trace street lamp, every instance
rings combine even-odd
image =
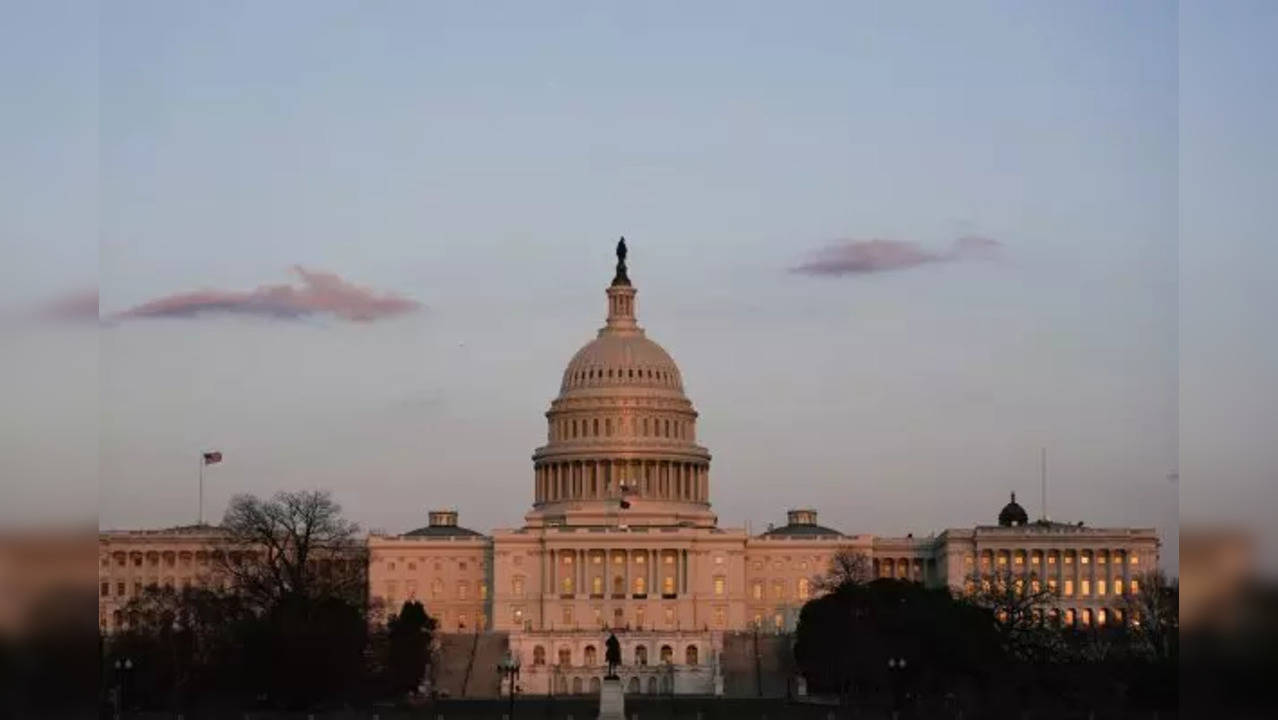
[[[903,676],[907,668],[907,660],[903,657],[890,657],[887,661],[887,666],[893,690],[893,709],[892,716],[894,720],[899,716],[899,712],[902,704],[903,684]]]
[[[115,696],[115,716],[117,720],[121,717],[123,702],[124,687],[126,683],[127,673],[133,669],[133,664],[130,658],[125,658],[121,659],[116,659],[114,663],[117,679],[117,684]]]
[[[518,659],[514,657],[512,653],[508,651],[506,655],[497,665],[497,669],[500,674],[507,679],[509,686],[509,710],[508,719],[513,720],[514,716],[514,703],[520,669],[520,663]]]

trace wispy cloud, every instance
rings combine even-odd
[[[325,314],[353,321],[371,321],[415,311],[421,307],[419,302],[393,294],[380,294],[370,289],[351,284],[335,274],[308,270],[294,265],[293,270],[300,280],[299,284],[265,285],[250,291],[200,290],[174,294],[152,300],[120,313],[119,318],[143,318],[152,317],[185,318],[209,314],[244,314],[283,319],[294,319],[312,315]]]
[[[980,236],[966,236],[958,239],[948,250],[941,252],[927,250],[911,242],[884,239],[846,240],[830,244],[813,254],[811,260],[790,269],[795,273],[818,276],[834,276],[867,274],[903,270],[926,264],[977,259],[988,259],[996,256],[1003,246],[998,240]]]

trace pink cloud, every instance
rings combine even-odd
[[[930,263],[975,259],[988,259],[996,256],[1002,246],[998,240],[979,236],[960,237],[945,253],[926,250],[911,242],[880,239],[842,241],[830,244],[813,255],[811,260],[792,268],[792,272],[809,275],[826,275],[835,276],[876,273],[907,269]]]
[[[418,310],[420,303],[394,294],[379,294],[369,289],[351,284],[335,274],[308,270],[295,265],[292,270],[299,276],[300,284],[265,285],[250,291],[199,290],[169,295],[141,304],[120,314],[123,318],[158,317],[192,317],[209,313],[247,314],[277,318],[295,318],[316,314],[329,314],[351,321],[370,321]]]

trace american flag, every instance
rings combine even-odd
[[[212,451],[203,453],[203,461],[204,465],[208,465],[222,462],[222,451]]]

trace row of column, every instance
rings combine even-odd
[[[1014,574],[1028,577],[1033,576],[1044,582],[1055,580],[1059,591],[1070,596],[1096,597],[1101,595],[1097,581],[1105,580],[1104,596],[1127,594],[1131,592],[1132,569],[1129,552],[1123,550],[1103,551],[1071,551],[985,550],[980,554],[981,574],[986,575],[993,570],[1000,573],[1010,570]],[[1103,555],[1106,559],[1103,572],[1097,572],[1098,559]],[[1090,585],[1085,591],[1081,584],[1085,579]],[[1066,558],[1072,558],[1071,568],[1067,569]],[[1049,564],[1049,557],[1055,557],[1055,564]],[[1017,557],[1024,558],[1022,563],[1016,564]],[[999,557],[1005,558],[1005,562],[999,563]],[[1067,579],[1073,587],[1065,586]],[[1036,551],[1038,562],[1034,561]],[[1088,563],[1082,562],[1086,556]]]
[[[624,482],[631,491],[642,497],[689,502],[708,502],[708,464],[674,461],[618,460],[577,460],[571,461],[541,463],[535,467],[535,499],[537,503],[570,500],[603,499],[616,497],[619,484]]]
[[[595,577],[601,577],[600,596],[624,595],[627,599],[634,595],[661,596],[666,594],[664,582],[667,577],[673,578],[673,594],[677,596],[689,593],[689,560],[687,550],[659,550],[655,549],[605,550],[570,549],[549,551],[543,555],[543,571],[548,582],[542,591],[557,596],[589,597],[596,594],[590,582]],[[589,571],[595,557],[601,557],[597,572]],[[642,593],[634,582],[637,577],[644,577]],[[674,562],[667,566],[664,562],[666,557],[673,557]],[[638,575],[640,566],[638,559],[643,556],[642,575]],[[621,592],[617,591],[617,579],[622,581]],[[624,558],[621,563],[615,563],[618,557]]]

